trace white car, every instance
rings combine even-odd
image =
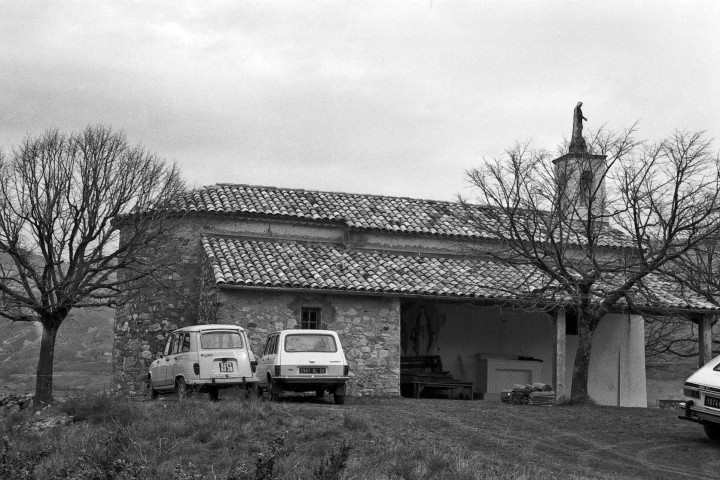
[[[248,395],[257,394],[258,377],[254,374],[257,363],[248,343],[244,328],[234,325],[209,324],[185,327],[172,332],[169,337],[163,355],[151,363],[148,375],[148,386],[151,399],[157,398],[158,393],[175,392],[179,399],[184,399],[189,391],[208,391],[211,400],[218,400],[220,388],[243,387]]]
[[[344,404],[349,371],[349,365],[346,359],[337,333],[329,330],[284,330],[269,335],[262,356],[258,362],[257,371],[260,387],[269,390],[272,399],[277,399],[283,391],[301,392],[312,391],[321,399],[327,390],[334,395],[335,404]]]
[[[679,405],[684,414],[679,416],[680,419],[688,420],[702,424],[708,437],[713,440],[720,440],[720,356],[717,356],[689,377],[684,384],[683,390],[686,400]]]

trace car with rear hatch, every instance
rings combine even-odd
[[[683,392],[686,400],[680,403],[682,414],[678,418],[695,422],[702,425],[707,436],[713,440],[720,441],[720,356],[717,356],[703,366],[689,377],[684,384]]]
[[[229,388],[243,388],[247,396],[257,394],[258,379],[255,373],[257,363],[249,344],[245,330],[237,325],[209,324],[184,327],[169,334],[163,354],[150,365],[147,379],[150,398],[154,399],[161,393],[175,393],[179,399],[184,399],[189,392],[203,391],[208,393],[211,400],[219,400],[219,390]]]
[[[349,365],[345,357],[338,334],[332,330],[295,329],[276,332],[269,335],[257,367],[257,375],[260,387],[270,392],[271,398],[276,400],[284,392],[314,392],[318,398],[323,398],[326,392],[332,394],[336,404],[344,404],[347,390],[347,382],[349,378]]]

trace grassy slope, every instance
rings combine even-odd
[[[228,479],[259,478],[304,479],[308,478],[397,479],[532,479],[612,479],[715,478],[720,468],[718,444],[707,440],[699,426],[678,420],[675,412],[653,409],[626,409],[579,406],[547,407],[509,406],[497,403],[436,400],[385,399],[355,400],[341,407],[322,400],[305,398],[280,403],[245,401],[225,395],[220,403],[209,403],[204,396],[181,403],[170,400],[134,403],[106,398],[83,398],[42,413],[45,417],[60,408],[75,414],[80,421],[39,434],[21,430],[13,435],[8,465],[30,465],[41,479],[64,472],[71,478],[100,478],[112,471],[121,478],[205,478]],[[345,441],[351,448],[341,476],[319,476],[318,465]],[[265,469],[274,462],[273,476],[260,477],[255,474],[258,458]],[[280,436],[285,443],[274,455],[268,445]],[[22,459],[14,455],[24,451]]]
[[[54,392],[59,396],[78,391],[99,391],[110,387],[112,369],[111,358],[113,334],[114,310],[109,308],[75,309],[60,327],[56,344],[54,370]],[[34,391],[34,375],[37,367],[40,345],[40,329],[38,324],[14,323],[0,318],[0,385],[4,391],[23,393]]]

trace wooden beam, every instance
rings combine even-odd
[[[698,320],[698,328],[699,342],[698,346],[699,350],[699,366],[703,365],[712,359],[712,316],[709,314],[704,314]]]
[[[564,401],[567,395],[566,382],[566,314],[564,309],[559,308],[553,316],[554,347],[553,364],[553,387],[556,394],[556,402]]]

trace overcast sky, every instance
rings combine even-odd
[[[69,133],[98,122],[124,131],[133,143],[140,142],[169,160],[177,162],[191,185],[235,183],[451,200],[458,193],[468,194],[463,173],[520,140],[534,139],[535,145],[552,149],[571,133],[573,107],[582,100],[587,128],[623,128],[639,120],[641,137],[657,139],[676,129],[707,130],[710,137],[720,138],[720,1],[573,2],[529,1],[466,2],[437,0],[412,2],[226,1],[222,2],[4,1],[0,3],[0,145],[6,153],[26,136],[54,127]]]

